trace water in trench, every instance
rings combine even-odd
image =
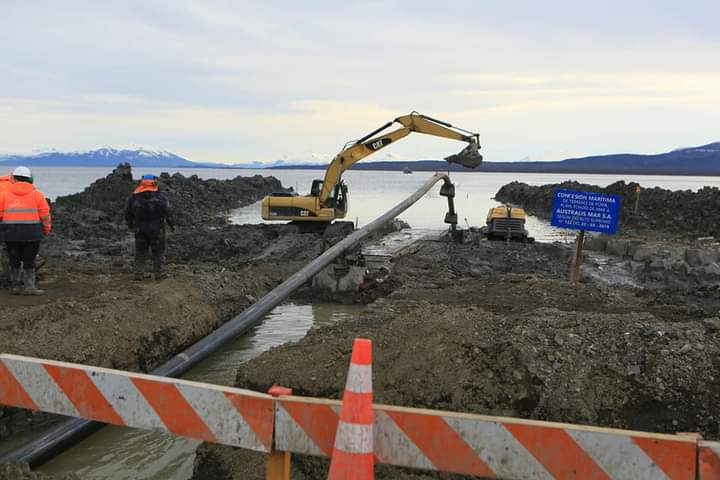
[[[82,479],[129,479],[178,480],[191,478],[195,449],[201,442],[168,434],[108,426],[42,466],[39,470],[48,474],[63,474],[74,473]],[[302,339],[311,327],[325,325],[353,317],[364,307],[349,305],[325,304],[308,305],[295,303],[286,303],[275,308],[264,320],[245,335],[229,343],[185,375],[185,379],[223,385],[233,385],[238,367],[244,362],[275,346]]]

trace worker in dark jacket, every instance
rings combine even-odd
[[[10,278],[13,294],[36,295],[41,295],[45,292],[36,288],[35,267],[35,260],[39,250],[41,240],[50,233],[52,226],[49,205],[44,195],[35,189],[31,172],[27,167],[19,166],[12,172],[13,182],[7,185],[0,195],[0,226],[2,230],[8,253],[10,269]],[[23,271],[22,288],[20,286],[20,276],[21,266]]]
[[[165,195],[158,191],[157,177],[153,175],[144,175],[140,183],[128,200],[125,215],[126,222],[129,229],[135,231],[135,280],[144,280],[145,264],[148,250],[152,251],[154,277],[157,281],[163,278],[162,266],[166,240],[165,233],[165,222],[174,231],[174,227],[170,213],[169,203]]]

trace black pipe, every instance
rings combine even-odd
[[[159,376],[176,377],[184,373],[204,359],[226,342],[242,334],[300,287],[327,266],[345,251],[362,240],[378,228],[396,217],[424,196],[436,182],[442,179],[446,185],[450,183],[449,178],[446,174],[436,173],[412,195],[364,227],[357,230],[333,246],[237,316],[150,373]],[[60,424],[45,432],[39,437],[3,455],[0,459],[0,463],[11,462],[26,462],[33,467],[40,465],[101,428],[104,424],[82,419],[71,419]]]

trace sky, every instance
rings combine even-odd
[[[654,153],[720,141],[720,1],[637,0],[585,2],[575,0],[437,1],[336,1],[96,0],[0,0],[0,153],[19,153],[50,149],[85,150],[107,146],[158,148],[198,161],[233,163],[260,161],[327,161],[348,141],[358,138],[391,120],[415,110],[478,133],[486,160],[553,160],[594,154],[628,152]],[[463,144],[416,133],[374,155],[371,160],[441,158],[460,150]]]

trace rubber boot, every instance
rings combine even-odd
[[[4,253],[4,247],[0,246],[0,265],[1,269],[0,280],[0,284],[8,283],[10,290],[12,287],[12,281],[9,263],[9,259],[7,257]]]
[[[15,295],[19,295],[21,293],[20,272],[19,268],[15,269],[10,267],[9,275],[11,290],[11,294]]]
[[[155,280],[162,280],[168,276],[162,271],[162,257],[158,255],[153,258],[153,271]]]
[[[134,271],[134,280],[139,281],[140,281],[144,280],[145,276],[145,264],[144,260],[139,260],[136,256]]]
[[[36,273],[47,263],[47,259],[38,255],[37,256],[35,262],[35,269]]]
[[[36,288],[36,273],[34,268],[29,269],[24,269],[23,273],[24,285],[22,292],[23,295],[32,296],[37,296],[46,294],[43,290]]]
[[[136,251],[135,255],[134,274],[134,280],[139,281],[144,280],[145,276],[145,266],[146,254]]]

